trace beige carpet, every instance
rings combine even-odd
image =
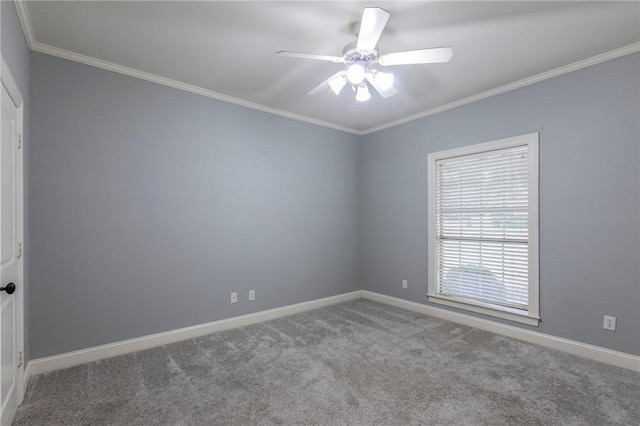
[[[640,424],[640,374],[367,300],[361,299],[246,327],[31,378],[24,403],[19,409],[13,425],[269,425],[273,424],[360,425],[396,425],[412,424],[435,425],[571,425]]]

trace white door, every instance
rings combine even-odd
[[[18,108],[6,89],[2,84],[0,137],[1,141],[0,158],[0,187],[1,191],[0,204],[1,221],[0,232],[0,400],[0,426],[7,426],[11,424],[22,395],[22,353],[18,351],[22,347],[21,331],[21,306],[23,265],[22,252],[23,215],[22,202],[22,181],[21,108]]]

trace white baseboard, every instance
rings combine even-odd
[[[71,367],[108,358],[177,342],[210,334],[215,332],[257,323],[355,299],[362,298],[362,290],[301,303],[239,316],[203,324],[112,343],[43,358],[35,359],[28,362],[25,373],[25,385],[31,376]]]
[[[409,301],[369,291],[363,290],[249,314],[184,328],[75,351],[29,361],[24,372],[25,390],[31,376],[36,375],[147,349],[197,337],[228,329],[244,326],[363,297],[375,301],[436,317],[450,321],[580,356],[608,364],[640,372],[640,357],[625,353],[541,333],[435,307]]]
[[[448,310],[364,290],[362,293],[364,298],[443,319],[509,337],[591,359],[608,364],[640,372],[640,357],[633,355],[575,341],[492,321]]]
[[[23,375],[23,388],[22,386],[23,391],[23,395],[21,395],[21,400],[24,399],[24,398],[28,384],[32,375],[31,363],[29,362],[25,365],[25,369]]]

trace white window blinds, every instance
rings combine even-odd
[[[437,289],[439,295],[497,305],[527,311],[529,303],[529,175],[528,146],[524,145],[437,160],[435,164],[435,190]]]

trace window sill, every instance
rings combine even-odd
[[[540,317],[531,315],[526,311],[521,311],[504,307],[497,307],[493,305],[476,302],[457,299],[439,295],[428,294],[428,301],[434,303],[469,311],[508,320],[528,325],[537,327],[540,321]]]

